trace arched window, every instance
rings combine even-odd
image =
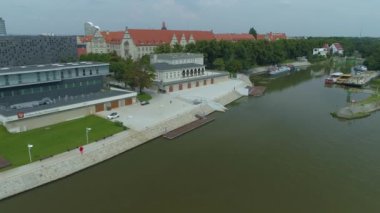
[[[193,69],[191,69],[190,74],[192,77],[194,73],[193,74]]]
[[[198,70],[198,75],[202,74],[201,73],[200,67]]]
[[[186,73],[186,77],[190,76],[189,75],[189,70],[187,70]]]
[[[185,77],[186,73],[185,75],[185,70],[183,70],[182,73],[182,77]]]

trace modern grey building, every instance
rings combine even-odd
[[[6,31],[5,22],[0,16],[0,36],[6,35],[7,34]]]
[[[108,89],[105,76],[109,74],[109,64],[93,62],[79,62],[77,63],[51,64],[0,68],[0,121],[10,132],[18,132],[52,124],[98,112],[131,104],[135,101],[136,92],[116,91]]]
[[[84,29],[85,35],[93,35],[97,32],[95,31],[98,31],[100,30],[99,26],[95,26],[94,24],[90,22],[86,22],[84,25]]]
[[[0,36],[0,67],[32,65],[64,62],[77,60],[77,51],[76,36],[45,36],[39,35],[37,36]]]

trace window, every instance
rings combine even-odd
[[[64,79],[64,73],[65,72],[61,71],[61,79]]]
[[[78,68],[75,68],[75,74],[77,78],[79,76],[79,72]]]
[[[90,69],[90,75],[92,75],[92,69]]]
[[[40,82],[41,78],[40,80],[40,72],[37,72],[37,82]]]
[[[21,84],[22,82],[22,78],[21,74],[18,74],[18,83]]]
[[[96,70],[96,74],[99,75],[99,71],[97,67]]]
[[[83,76],[86,76],[86,73],[84,68],[83,71]]]

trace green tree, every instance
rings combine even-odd
[[[249,31],[249,34],[253,35],[257,40],[257,32],[254,27],[251,27]]]
[[[155,48],[154,52],[158,54],[163,53],[168,53],[172,52],[172,48],[171,48],[170,44],[162,44]]]
[[[215,59],[213,63],[213,67],[217,70],[225,70],[225,64],[223,58],[219,58]]]
[[[150,58],[147,54],[141,58],[133,62],[127,66],[123,76],[125,81],[128,85],[134,89],[139,87],[139,93],[142,93],[143,89],[151,86],[155,77],[155,71],[153,67],[150,63]]]

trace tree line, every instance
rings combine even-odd
[[[191,43],[184,47],[177,44],[173,46],[166,44],[160,46],[155,49],[155,53],[166,53],[185,52],[200,53],[204,54],[205,60],[205,65],[210,69],[226,70],[230,72],[237,72],[249,69],[255,66],[269,65],[283,63],[289,60],[296,60],[297,57],[306,56],[312,62],[320,60],[320,57],[312,55],[313,48],[322,48],[323,44],[341,43],[344,49],[345,56],[351,56],[359,54],[366,59],[365,64],[371,69],[380,70],[380,40],[376,38],[361,38],[339,37],[318,38],[314,37],[304,39],[292,39],[272,41],[260,40],[241,41],[235,42],[210,40],[212,41],[199,41],[195,43]]]
[[[152,85],[155,74],[154,69],[150,63],[150,57],[146,55],[139,59],[134,61],[130,58],[124,59],[114,53],[108,54],[99,54],[92,53],[84,55],[80,56],[80,61],[95,61],[109,63],[110,65],[110,71],[113,75],[116,80],[123,82],[134,90],[138,89],[140,94],[144,88],[148,88]]]

